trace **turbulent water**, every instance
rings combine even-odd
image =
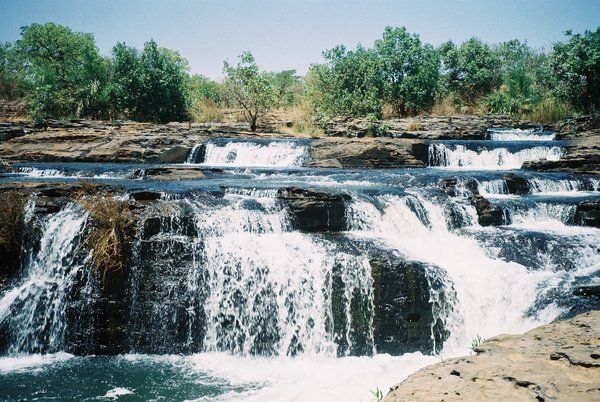
[[[430,168],[387,170],[303,169],[309,159],[307,142],[216,140],[192,151],[187,163],[230,167],[203,180],[168,183],[139,178],[145,166],[117,166],[99,172],[98,166],[30,165],[2,180],[82,178],[163,192],[161,199],[143,210],[127,276],[119,283],[105,284],[90,268],[90,255],[81,245],[89,217],[74,201],[55,214],[36,214],[36,197],[28,203],[29,246],[18,276],[0,291],[0,400],[40,399],[205,400],[372,400],[376,387],[383,391],[419,368],[448,357],[467,353],[474,337],[517,332],[600,305],[573,292],[580,286],[600,284],[600,229],[574,225],[577,206],[580,201],[600,198],[600,178],[565,174],[520,172],[522,162],[538,158],[559,158],[565,151],[549,137],[530,142],[528,136],[548,134],[504,130],[497,133],[511,139],[471,143],[433,142],[430,149]],[[318,222],[327,228],[312,226],[316,215],[306,215],[283,189],[298,188],[338,195],[325,203],[331,206]],[[501,226],[481,226],[470,196],[480,193],[504,210],[508,220]],[[508,179],[517,171],[524,180],[527,192],[515,196]],[[452,191],[443,185],[452,178]]]

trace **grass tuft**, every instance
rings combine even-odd
[[[108,273],[124,271],[129,261],[131,245],[135,232],[135,224],[127,203],[105,195],[98,195],[88,198],[82,198],[80,202],[89,214],[89,229],[84,241],[85,246],[92,251],[94,268],[105,278]]]
[[[421,128],[421,124],[411,119],[411,120],[408,121],[407,126],[407,130],[410,131],[419,131]]]
[[[213,102],[209,100],[203,100],[197,102],[190,107],[190,113],[193,121],[199,123],[216,123],[224,121],[224,116],[222,112],[218,106]]]

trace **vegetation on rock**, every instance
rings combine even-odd
[[[88,231],[84,241],[85,246],[92,251],[94,268],[105,278],[108,273],[121,271],[126,268],[130,255],[131,244],[135,231],[135,225],[128,206],[127,202],[104,195],[99,195],[87,198],[82,198],[80,202],[89,214]]]

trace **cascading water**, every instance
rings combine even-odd
[[[475,336],[489,337],[504,332],[520,332],[559,317],[599,306],[573,293],[579,285],[600,284],[600,229],[573,226],[579,200],[598,199],[599,178],[550,173],[488,171],[520,167],[525,160],[559,157],[565,151],[552,142],[497,145],[484,140],[481,149],[469,143],[432,142],[429,164],[447,169],[332,171],[313,169],[283,169],[307,164],[309,143],[301,141],[239,140],[212,140],[193,149],[187,162],[223,166],[224,175],[185,184],[130,179],[122,166],[95,176],[118,174],[125,185],[137,190],[142,185],[163,193],[158,200],[137,202],[132,210],[139,224],[127,273],[105,283],[90,268],[90,254],[79,244],[88,219],[83,209],[70,201],[57,213],[37,212],[33,202],[27,207],[28,230],[35,241],[27,248],[19,274],[0,290],[0,399],[28,399],[36,392],[32,384],[44,384],[38,397],[60,399],[123,398],[193,400],[369,400],[371,388],[386,389],[417,369],[445,357],[466,353]],[[485,196],[511,218],[499,226],[481,226],[471,198],[477,194]],[[58,179],[98,170],[45,166],[60,173],[47,173],[46,180]],[[243,166],[278,167],[271,172],[236,169]],[[332,222],[334,215],[344,222]]]
[[[304,166],[309,159],[308,144],[306,141],[294,140],[265,140],[243,141],[220,139],[211,140],[204,144],[194,146],[188,158],[187,163],[196,163],[200,162],[206,165],[215,166],[258,167],[293,167]],[[201,147],[204,147],[203,157],[198,161]]]
[[[40,223],[42,234],[39,242],[38,251],[28,256],[23,269],[23,276],[14,287],[0,296],[0,323],[10,326],[11,339],[8,345],[8,353],[51,352],[65,350],[65,342],[68,304],[71,291],[85,262],[77,259],[77,245],[82,233],[86,218],[81,209],[71,205]]]
[[[461,144],[435,143],[431,143],[429,147],[429,166],[442,167],[453,169],[486,170],[517,169],[521,168],[522,164],[527,161],[550,160],[558,160],[566,153],[562,147],[549,145],[547,146],[538,146],[512,151],[505,147],[489,149],[481,147],[475,150],[468,149],[467,145]]]
[[[557,133],[542,130],[537,128],[525,129],[496,128],[495,128],[493,129],[488,129],[487,131],[491,140],[496,141],[551,141],[555,139]]]

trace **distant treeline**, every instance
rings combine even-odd
[[[447,42],[437,47],[422,42],[417,34],[411,34],[405,28],[387,27],[371,48],[357,46],[353,51],[340,46],[324,51],[325,64],[312,64],[305,77],[298,76],[295,70],[268,72],[260,71],[250,51],[241,55],[236,65],[224,63],[225,80],[220,84],[200,75],[190,75],[187,61],[176,51],[160,47],[152,40],[146,42],[142,51],[117,42],[108,58],[100,54],[92,34],[75,32],[65,26],[49,23],[23,27],[19,41],[0,44],[0,97],[7,99],[25,99],[33,119],[66,118],[130,119],[159,122],[192,120],[201,121],[217,121],[223,118],[221,108],[241,108],[254,130],[261,115],[273,109],[302,108],[314,122],[324,122],[335,116],[346,115],[372,118],[401,117],[427,113],[445,114],[468,113],[510,114],[541,121],[558,120],[570,114],[591,112],[600,110],[600,28],[580,34],[565,32],[566,40],[554,44],[549,52],[532,48],[516,39],[492,46],[472,37],[459,45]]]

